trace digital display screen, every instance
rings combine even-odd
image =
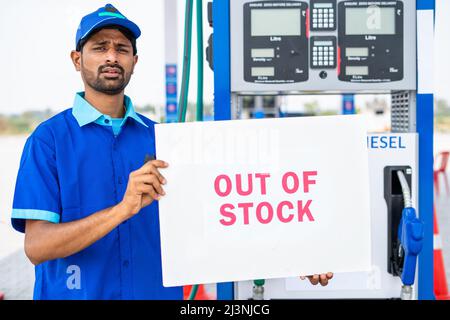
[[[369,70],[368,66],[347,66],[346,69],[346,75],[349,76],[366,76],[369,74]]]
[[[366,47],[359,47],[361,48],[353,47],[354,48],[348,47],[350,48],[346,48],[346,57],[368,57],[369,53],[369,49]]]
[[[251,57],[254,58],[274,58],[275,56],[275,49],[271,48],[267,48],[269,49],[252,49],[251,52]]]
[[[346,8],[346,19],[345,23],[346,35],[394,35],[396,32],[395,9],[394,7],[384,7],[371,6],[363,8]]]
[[[273,77],[275,75],[275,71],[274,67],[254,67],[251,69],[251,73],[252,77],[265,76],[269,77]]]
[[[301,36],[301,9],[253,9],[251,12],[251,36]]]
[[[314,45],[317,46],[333,46],[333,42],[331,41],[314,41]]]
[[[333,8],[333,5],[330,3],[316,3],[315,5],[314,3],[314,8]]]

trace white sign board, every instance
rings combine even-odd
[[[337,116],[329,117],[293,118],[156,125],[156,150],[158,158],[170,163],[163,173],[168,182],[165,188],[167,195],[159,202],[163,277],[163,285],[169,286],[289,277],[319,273],[369,271],[371,264],[371,248],[368,157],[365,121],[359,116]]]

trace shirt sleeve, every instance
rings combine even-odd
[[[60,223],[61,210],[60,191],[56,164],[55,149],[48,143],[37,137],[33,134],[28,139],[25,144],[20,163],[15,189],[12,214],[11,219],[13,228],[20,232],[25,232],[25,221],[29,219],[32,220],[43,220],[55,223]]]

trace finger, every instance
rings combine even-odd
[[[144,208],[151,204],[151,203],[156,200],[148,194],[144,194],[142,197],[142,205],[141,203],[142,208]]]
[[[309,280],[312,283],[310,284],[317,285],[319,282],[319,275],[316,274],[312,276],[308,276]]]
[[[164,184],[168,183],[166,179],[160,172],[156,167],[150,164],[150,165],[143,167],[137,171],[134,172],[135,177],[136,176],[147,175],[151,174],[157,176],[160,182],[160,183]]]
[[[165,195],[165,192],[162,187],[159,180],[156,176],[147,174],[136,179],[137,185],[143,184],[152,185],[156,192],[161,195]]]
[[[160,160],[153,160],[148,162],[142,166],[142,169],[146,170],[146,168],[150,167],[163,168],[167,168],[169,166],[167,162]]]
[[[166,184],[167,182],[166,178],[164,177],[156,167],[150,167],[149,170],[150,172],[148,173],[155,175],[157,177],[161,184]]]
[[[320,283],[322,286],[326,286],[328,283],[327,275],[325,274],[321,274],[320,277]]]
[[[162,196],[166,195],[166,194],[160,183],[160,181],[155,177],[154,177],[152,185],[153,185],[153,187],[158,194]]]
[[[328,284],[328,280],[325,276],[325,278],[323,281],[321,278],[320,282],[321,286],[327,286]]]
[[[155,190],[153,186],[153,185],[144,184],[140,184],[138,187],[138,191],[142,193],[140,194],[146,194],[151,196],[153,198],[151,199],[159,200],[161,197]]]
[[[300,276],[301,281],[302,280],[305,280],[307,278],[304,276]]]
[[[333,273],[332,272],[328,272],[326,275],[329,280],[333,278]]]
[[[154,161],[150,161],[145,164],[140,168],[132,173],[134,175],[140,175],[154,172],[155,168],[157,171],[157,168],[167,168],[169,164],[164,161],[160,160],[152,160]],[[160,174],[158,170],[157,172]]]

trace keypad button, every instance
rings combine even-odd
[[[319,24],[319,28],[323,28],[323,24]]]
[[[313,24],[313,28],[316,29],[318,25],[317,24]]]

